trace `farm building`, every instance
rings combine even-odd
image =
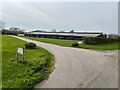
[[[32,32],[25,34],[25,36],[34,37],[45,38],[49,38],[60,39],[73,40],[83,40],[84,35],[85,36],[98,37],[105,37],[105,35],[101,32],[76,32],[72,33],[68,32]]]

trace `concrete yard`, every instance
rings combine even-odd
[[[109,51],[99,51],[91,50],[76,48],[66,47],[49,44],[32,40],[26,39],[21,37],[13,36],[15,37],[23,40],[29,42],[33,42],[49,51],[50,52],[55,56],[56,63],[55,64],[55,68],[54,70],[49,77],[48,80],[46,80],[42,82],[35,86],[35,88],[118,88],[118,52],[117,50]]]

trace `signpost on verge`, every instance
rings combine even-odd
[[[17,62],[18,60],[18,54],[21,54],[22,56],[22,64],[24,61],[24,48],[18,47],[17,46],[16,57]]]

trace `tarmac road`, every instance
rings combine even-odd
[[[28,42],[33,42],[49,51],[50,52],[55,56],[56,62],[54,71],[51,74],[48,79],[39,84],[34,87],[36,88],[118,88],[118,52],[117,50],[111,51],[99,51],[91,50],[76,48],[66,47],[50,44],[45,43],[31,40],[20,37],[17,37],[18,38]],[[17,36],[13,36],[15,37]]]

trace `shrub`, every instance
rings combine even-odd
[[[73,41],[72,46],[75,47],[79,46],[78,42],[74,42]]]
[[[120,40],[120,35],[114,34],[109,34],[109,36],[108,34],[109,38],[118,39]]]
[[[84,37],[84,43],[90,45],[95,45],[102,44],[111,43],[117,41],[118,39],[109,38],[105,38],[95,37]]]
[[[36,48],[36,44],[31,42],[25,44],[25,48],[30,49],[35,49]]]

